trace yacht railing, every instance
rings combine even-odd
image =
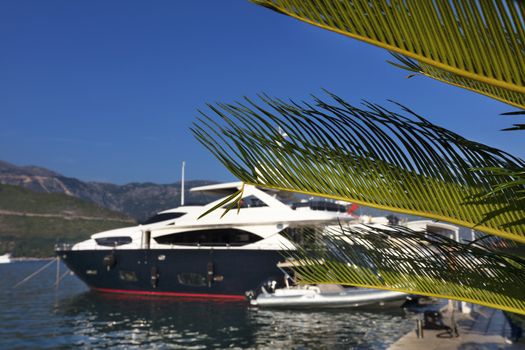
[[[57,243],[59,244],[55,244],[54,250],[57,251],[68,251],[72,250],[72,248],[74,244],[66,243]]]
[[[67,244],[55,244],[55,251],[89,250],[103,250],[105,251],[117,249],[118,250],[122,249],[127,250],[127,249],[136,250],[151,250],[182,249],[188,249],[195,248],[199,250],[212,250],[216,249],[221,250],[226,249],[226,250],[244,247],[248,245],[194,245],[185,244],[173,245],[174,244],[158,246],[158,245],[145,249],[136,245],[131,248],[130,247],[118,246],[113,247],[109,246],[102,246],[95,244],[88,247],[84,245],[82,248],[73,249],[74,244]],[[259,247],[252,248],[250,249],[264,250],[268,247]]]

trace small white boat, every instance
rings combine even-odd
[[[0,258],[0,264],[5,263],[10,263],[11,261],[10,257],[12,256],[8,253],[7,254],[1,255]]]
[[[408,294],[400,292],[392,291],[350,287],[346,288],[338,285],[319,285],[315,286],[308,285],[304,286],[297,286],[275,289],[275,292],[269,292],[263,287],[262,292],[257,297],[250,300],[250,305],[261,307],[283,307],[290,308],[294,307],[307,308],[312,308],[321,307],[326,308],[335,307],[339,308],[344,307],[383,306],[387,304],[390,306],[400,306],[406,301]]]

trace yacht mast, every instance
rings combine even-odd
[[[182,167],[181,184],[181,206],[184,206],[184,197],[185,173],[185,161],[182,161]]]

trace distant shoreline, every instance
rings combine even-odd
[[[13,258],[10,258],[10,262],[15,262],[32,261],[46,261],[54,259],[56,257],[17,257]]]

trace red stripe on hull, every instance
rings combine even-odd
[[[227,299],[232,300],[241,300],[245,301],[246,299],[244,295],[210,294],[184,293],[172,292],[162,292],[150,291],[128,290],[113,289],[103,288],[91,288],[94,290],[101,292],[113,293],[128,294],[141,295],[164,296],[182,297],[199,298]]]

